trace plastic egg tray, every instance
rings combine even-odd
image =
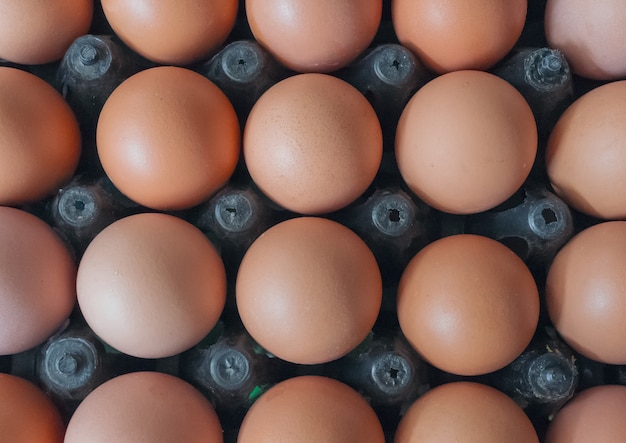
[[[406,264],[421,248],[438,238],[459,233],[479,234],[500,241],[522,258],[531,270],[541,291],[549,264],[559,249],[577,232],[599,221],[575,212],[553,193],[546,176],[542,158],[549,131],[565,108],[579,96],[601,83],[574,77],[561,54],[547,47],[542,24],[545,1],[530,1],[525,28],[513,52],[489,71],[507,80],[523,94],[535,114],[539,131],[538,159],[526,183],[510,199],[492,210],[472,215],[452,215],[435,210],[419,200],[401,180],[393,154],[395,127],[405,104],[418,89],[434,77],[396,38],[391,23],[390,1],[384,1],[383,20],[371,47],[351,65],[332,73],[356,87],[370,101],[382,125],[385,151],[379,173],[368,191],[349,207],[325,216],[348,226],[367,243],[379,262],[384,285],[382,310],[370,336],[356,350],[333,362],[316,365],[295,365],[267,355],[242,328],[234,301],[234,284],[230,286],[223,316],[213,332],[194,348],[170,358],[144,359],[127,356],[107,346],[88,328],[77,309],[61,330],[37,348],[18,354],[0,356],[0,370],[33,381],[53,399],[66,420],[90,391],[115,375],[142,370],[166,372],[190,382],[212,402],[221,420],[226,441],[236,441],[239,425],[251,403],[273,384],[296,375],[312,374],[329,376],[345,382],[363,395],[377,412],[389,442],[405,409],[420,395],[438,384],[456,380],[474,380],[496,387],[514,399],[526,411],[541,438],[552,415],[576,392],[600,384],[624,383],[624,368],[598,363],[574,352],[559,338],[542,307],[538,329],[531,344],[513,363],[494,373],[471,378],[441,372],[423,361],[400,333],[396,315],[395,297],[398,281]],[[97,113],[112,90],[125,78],[154,64],[129,51],[111,31],[101,10],[97,6],[90,34],[76,40],[62,61],[46,65],[18,66],[50,82],[70,103],[83,129],[83,155],[75,178],[50,198],[22,207],[50,223],[79,258],[94,236],[111,222],[130,214],[149,211],[123,196],[101,172],[93,138]],[[297,216],[269,202],[252,183],[241,163],[229,183],[208,201],[192,209],[174,213],[198,226],[217,246],[225,263],[229,283],[233,283],[245,249],[265,230],[280,221]],[[255,40],[249,29],[241,1],[237,22],[226,43],[214,56],[188,67],[211,79],[229,98],[243,123],[257,98],[273,84],[295,73],[279,65]]]

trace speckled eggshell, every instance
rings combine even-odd
[[[530,107],[521,94],[506,81],[486,72],[466,70],[448,73],[434,79],[418,90],[405,107],[397,127],[395,145],[396,156],[401,175],[410,188],[426,203],[444,212],[466,214],[481,212],[492,208],[508,199],[523,183],[530,173],[536,155],[538,139],[536,123]]]
[[[344,81],[326,74],[301,74],[286,79],[276,84],[263,94],[254,106],[248,118],[244,131],[243,151],[246,164],[254,182],[270,199],[287,209],[304,214],[315,215],[335,211],[349,204],[365,192],[377,173],[382,157],[382,133],[379,121],[371,105],[359,91]]]
[[[317,364],[334,360],[348,353],[364,340],[374,324],[380,309],[382,298],[382,279],[376,260],[366,244],[353,232],[339,223],[326,219],[314,217],[301,217],[282,222],[266,231],[250,246],[241,263],[236,280],[236,302],[242,322],[254,339],[269,352],[287,361],[302,364]]]
[[[394,28],[400,42],[412,51],[430,68],[440,73],[469,69],[486,70],[504,57],[513,47],[519,38],[525,22],[527,9],[527,0],[392,0],[392,17]]]
[[[245,0],[246,12],[250,28],[256,40],[265,47],[280,62],[292,70],[300,72],[331,72],[337,70],[357,58],[371,43],[378,29],[382,13],[382,0]]]
[[[7,67],[0,67],[0,205],[17,205],[42,199],[53,193],[71,177],[77,167],[81,150],[81,141],[78,123],[70,107],[53,87],[34,75],[18,69]]]
[[[553,323],[559,333],[572,348],[589,358],[611,364],[626,365],[626,273],[626,221],[614,221],[599,224],[586,229],[571,239],[559,252],[553,261],[548,273],[546,284],[546,299],[548,312]]]
[[[545,443],[586,443],[590,442],[605,443],[620,443],[626,441],[626,422],[623,418],[626,414],[626,386],[605,385],[589,388],[579,393],[562,408],[555,416],[548,428],[545,439]]]
[[[603,219],[626,219],[626,213],[626,125],[626,81],[617,81],[595,88],[578,99],[562,114],[551,134],[547,146],[546,159],[547,171],[555,192],[571,206],[584,213]]]
[[[414,348],[431,364],[447,372],[462,375],[480,375],[500,369],[518,357],[529,344],[535,332],[539,316],[539,301],[538,290],[532,275],[522,260],[504,245],[490,238],[468,234],[459,234],[438,240],[428,245],[414,257],[404,271],[398,287],[397,310],[401,329]]]
[[[132,76],[115,89],[106,102],[99,117],[97,128],[97,148],[99,157],[105,172],[120,191],[141,205],[162,210],[184,209],[201,203],[223,186],[233,173],[239,157],[240,145],[240,129],[237,117],[230,101],[218,87],[200,74],[184,68],[165,66],[145,70]]]
[[[622,56],[626,45],[626,3],[620,0],[604,0],[600,8],[595,0],[547,0],[545,14],[545,34],[549,45],[563,52],[574,72],[581,76],[593,79],[604,80],[615,80],[626,77],[626,59]]]
[[[51,228],[40,219],[24,211],[9,207],[0,207],[0,355],[7,355],[22,352],[41,344],[55,332],[69,316],[76,303],[76,292],[75,288],[76,266],[67,247]]]
[[[473,382],[453,382],[433,388],[413,403],[403,417],[396,431],[395,443],[524,443],[540,443],[531,422],[524,412],[513,400],[494,388]]]
[[[133,443],[140,442],[163,443],[179,442],[192,443],[223,443],[222,429],[218,417],[209,401],[198,391],[189,384],[171,375],[157,372],[136,372],[119,376],[104,383],[89,394],[81,403],[69,421],[64,443]]]
[[[353,389],[334,379],[317,376],[301,376],[286,380],[274,386],[260,397],[253,405],[245,417],[239,432],[238,443],[285,443],[289,442],[308,443],[384,443],[385,439],[381,425],[375,413],[365,400]]]
[[[186,65],[208,56],[219,48],[226,39],[234,26],[237,15],[238,0],[102,0],[103,11],[115,34],[137,53],[159,64]]]
[[[91,23],[93,12],[93,0],[57,0],[53,1],[43,0],[1,0],[0,5],[0,58],[21,64],[40,64],[53,62],[61,59],[74,40],[88,32]]]
[[[14,375],[0,373],[0,425],[1,439],[9,443],[63,443],[65,428],[58,410],[51,400],[38,388],[32,383]]]
[[[78,302],[87,323],[99,337],[117,350],[133,356],[145,358],[161,358],[174,355],[190,348],[207,335],[218,321],[225,303],[226,289],[226,277],[223,263],[215,248],[199,229],[187,222],[174,216],[157,213],[143,213],[121,219],[108,226],[90,243],[80,262],[77,279]]]

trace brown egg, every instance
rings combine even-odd
[[[79,127],[71,108],[49,84],[30,73],[9,67],[0,67],[0,205],[17,205],[41,199],[54,192],[72,176],[78,164],[81,146]]]
[[[538,437],[531,422],[522,409],[511,399],[496,389],[478,383],[468,382],[456,382],[441,385],[429,391],[412,404],[400,422],[395,435],[395,443],[513,443],[539,443]]]
[[[76,266],[66,246],[50,227],[40,219],[24,211],[8,207],[0,207],[0,355],[7,355],[22,352],[40,344],[56,331],[69,316],[76,303],[75,281],[76,275]]]
[[[626,441],[626,422],[624,418],[626,414],[626,386],[605,385],[587,389],[579,393],[558,412],[549,426],[545,439],[545,443],[587,443],[591,442],[604,443],[621,443]]]
[[[218,417],[209,401],[198,391],[187,383],[171,375],[155,372],[136,372],[119,376],[106,382],[91,392],[79,406],[69,422],[64,443],[129,443],[142,442],[159,443],[184,442],[223,443],[222,429]]]
[[[249,26],[257,41],[262,45],[281,63],[291,69],[300,72],[331,72],[337,70],[352,61],[367,48],[376,34],[382,15],[382,0],[246,0],[245,5]]]
[[[400,326],[406,337],[420,354],[433,365],[445,371],[462,375],[479,375],[497,370],[512,362],[528,345],[536,329],[539,315],[539,301],[538,290],[532,275],[522,260],[509,249],[497,241],[477,235],[461,234],[440,239],[428,245],[413,258],[403,273],[398,289],[397,307]]]
[[[366,244],[354,233],[339,223],[322,218],[303,217],[282,222],[263,233],[251,246],[245,255],[239,269],[236,284],[236,301],[243,324],[255,340],[272,354],[294,363],[313,364],[328,362],[345,355],[364,340],[374,324],[382,302],[382,281],[376,260]]]
[[[91,23],[93,11],[93,0],[57,0],[53,1],[39,0],[22,0],[16,1],[6,0],[1,3],[0,26],[0,58],[19,64],[41,64],[60,60],[75,39],[87,33]]]
[[[238,0],[132,0],[102,0],[102,6],[107,19],[117,36],[137,53],[157,63],[164,64],[185,65],[206,57],[218,49],[228,36],[233,28],[237,14]]]
[[[238,443],[271,443],[284,442],[313,443],[384,443],[385,439],[381,425],[375,413],[365,400],[353,389],[334,379],[317,376],[301,376],[286,380],[274,386],[260,397],[253,405],[245,417],[239,432]]]
[[[626,321],[626,274],[623,267],[626,262],[626,222],[622,221],[601,223],[586,229],[574,237],[560,250],[549,269],[546,285],[546,299],[549,315],[557,330],[572,348],[589,358],[611,364],[626,364]]]
[[[573,207],[587,214],[604,219],[626,219],[626,177],[623,172],[626,167],[626,80],[607,84],[594,89],[578,99],[563,113],[552,132],[548,142],[546,157],[547,171],[553,187],[557,194]]]
[[[402,177],[413,191],[428,204],[442,211],[461,214],[481,212],[492,208],[505,201],[520,187],[529,174],[536,155],[538,138],[536,125],[531,109],[520,93],[510,84],[494,75],[479,71],[459,71],[440,76],[423,86],[411,99],[403,111],[397,127],[395,146],[397,161]]]
[[[372,182],[378,170],[382,156],[382,133],[378,119],[372,107],[361,93],[344,81],[326,74],[300,74],[282,81],[266,91],[253,107],[245,126],[243,147],[245,160],[250,174],[255,182],[264,193],[278,204],[292,211],[308,214],[321,214],[337,210],[349,204],[362,194]]]
[[[0,429],[2,441],[13,443],[63,443],[65,429],[60,414],[50,399],[32,383],[16,376],[0,373]]]
[[[604,0],[600,9],[594,0],[548,0],[546,4],[545,17],[545,34],[549,45],[563,52],[574,72],[584,77],[602,80],[612,80],[626,77],[626,60],[622,54],[626,45],[626,3],[620,0]]]
[[[188,69],[175,67],[157,67],[140,72],[123,82],[108,98],[100,115],[97,128],[98,153],[104,170],[120,191],[136,202],[155,209],[182,209],[196,205],[209,197],[227,182],[232,174],[239,158],[240,130],[236,114],[227,97],[208,79]]]
[[[487,69],[504,57],[513,47],[519,38],[525,22],[527,9],[527,0],[392,0],[392,15],[393,25],[400,42],[416,54],[425,65],[440,73],[468,69]]]
[[[193,346],[206,336],[217,322],[224,306],[226,293],[226,278],[224,266],[214,247],[201,231],[186,221],[170,215],[153,213],[145,213],[126,217],[105,228],[89,245],[80,263],[77,278],[78,303],[88,324],[103,340],[121,352],[142,358],[161,358],[179,353]]]

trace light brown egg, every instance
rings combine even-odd
[[[264,193],[276,203],[292,211],[307,214],[320,214],[335,211],[349,204],[362,194],[372,182],[378,170],[382,156],[382,133],[379,121],[372,107],[361,93],[343,80],[324,74],[300,74],[279,82],[263,94],[253,107],[245,126],[243,148],[245,161],[253,180]]]
[[[586,229],[574,237],[559,251],[549,270],[546,283],[546,299],[548,312],[553,323],[559,333],[572,348],[589,358],[611,364],[626,364],[626,321],[626,272],[624,266],[626,262],[626,221],[615,221],[602,223]]]
[[[623,56],[624,47],[626,47],[626,3],[620,0],[604,0],[600,9],[594,0],[547,0],[545,14],[545,34],[549,45],[563,52],[574,72],[584,77],[602,80],[614,80],[626,77],[626,61]]]
[[[72,110],[59,93],[44,81],[33,75],[24,71],[7,67],[0,67],[0,205],[17,205],[38,200],[53,193],[72,176],[78,164],[81,146],[79,127]]]
[[[129,443],[144,442],[159,443],[182,442],[223,443],[222,429],[218,417],[209,401],[198,391],[187,383],[171,375],[155,372],[135,372],[116,377],[99,386],[85,398],[73,415],[68,425],[64,443]]]
[[[239,268],[236,284],[236,302],[243,324],[255,340],[272,354],[294,363],[315,364],[334,360],[348,353],[364,340],[374,324],[381,306],[382,296],[382,279],[376,260],[366,244],[354,233],[339,223],[322,218],[303,217],[282,222],[263,233],[249,248]]]
[[[375,413],[365,400],[355,390],[336,380],[318,376],[301,376],[286,380],[274,386],[260,397],[249,410],[241,426],[237,443],[272,443],[287,442],[310,443],[383,443],[385,439],[381,425]]]
[[[371,43],[378,29],[382,13],[382,0],[246,0],[245,4],[248,21],[256,40],[262,45],[281,63],[294,71],[303,72],[331,72],[337,70],[357,58]]]
[[[0,425],[1,439],[6,442],[17,443],[63,443],[65,428],[60,415],[56,407],[48,397],[33,384],[19,377],[13,375],[0,373]]]
[[[527,347],[535,332],[539,315],[539,301],[538,290],[532,275],[522,260],[504,245],[492,239],[475,235],[461,234],[440,239],[428,245],[415,256],[406,268],[399,283],[397,303],[398,317],[401,329],[411,344],[428,362],[445,371],[461,375],[479,375],[497,370],[512,362]]]
[[[558,412],[549,426],[545,439],[545,443],[587,443],[591,442],[604,443],[620,443],[626,441],[626,422],[623,418],[626,414],[626,386],[605,385],[587,389],[579,393]]]
[[[400,42],[412,51],[430,68],[440,73],[468,69],[487,69],[504,57],[514,46],[521,34],[525,22],[528,0],[392,0],[392,16],[394,28]]]
[[[66,246],[51,228],[40,219],[24,211],[8,207],[0,207],[0,355],[14,354],[25,351],[42,343],[58,329],[69,316],[76,303],[76,292],[75,288],[76,266]]]
[[[78,303],[88,324],[100,338],[121,352],[142,358],[161,358],[179,353],[193,346],[206,336],[217,322],[224,306],[226,291],[226,278],[224,266],[215,248],[201,231],[186,221],[170,215],[154,213],[145,213],[126,217],[108,226],[89,245],[79,265],[77,280]]]
[[[234,109],[226,96],[210,80],[188,69],[176,67],[156,67],[136,74],[121,84],[108,98],[100,115],[97,128],[97,149],[104,170],[114,184],[127,196],[141,205],[157,209],[184,209],[198,204],[209,197],[225,184],[232,174],[239,158],[240,142],[240,128]]]
[[[0,59],[5,59],[15,63],[24,64],[41,64],[60,60],[75,39],[87,33],[91,23],[93,11],[93,0],[57,0],[53,1],[41,0],[3,0],[0,5]]]
[[[117,36],[136,52],[148,59],[160,64],[186,65],[208,56],[217,50],[226,39],[233,28],[237,14],[238,0],[102,0],[102,7],[108,21]]]
[[[522,409],[511,399],[499,391],[486,385],[470,382],[456,382],[442,385],[429,391],[412,404],[400,422],[395,437],[395,443],[513,443],[539,443],[538,437],[531,422]]]
[[[607,84],[596,88],[579,98],[562,114],[549,138],[546,155],[547,172],[553,187],[557,194],[573,207],[587,214],[604,219],[626,219],[626,176],[624,172],[626,165],[626,80]]]
[[[395,149],[398,164],[402,177],[411,189],[428,204],[445,212],[461,214],[477,213],[490,209],[505,201],[521,186],[529,174],[536,155],[538,138],[536,124],[531,109],[521,94],[510,84],[494,75],[479,71],[457,71],[440,76],[423,86],[411,99],[403,111],[397,127]]]

